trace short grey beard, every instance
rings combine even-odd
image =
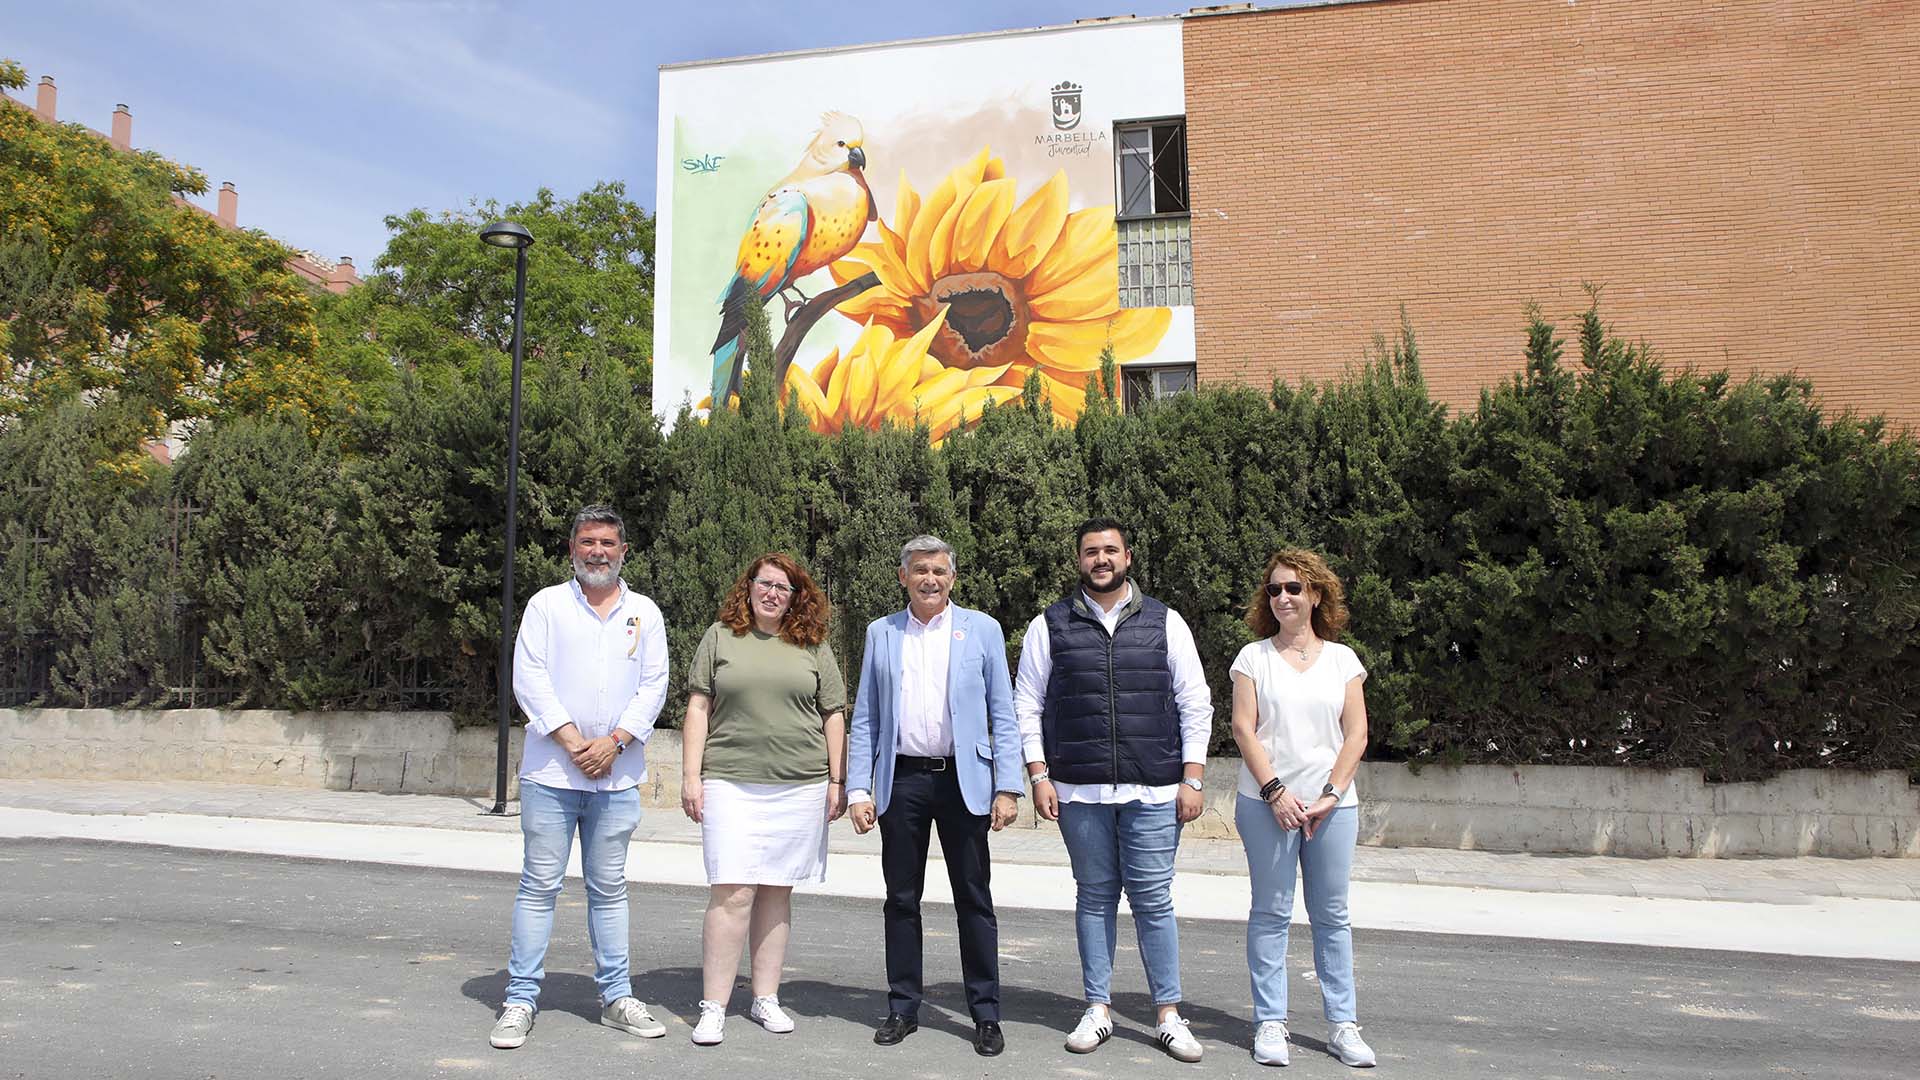
[[[577,580],[584,586],[594,588],[603,588],[615,584],[619,579],[624,559],[610,560],[606,567],[600,570],[589,569],[583,560],[575,556],[572,561],[573,570]]]

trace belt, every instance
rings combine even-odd
[[[904,771],[943,772],[953,768],[954,757],[925,757],[906,755],[896,755],[896,772]]]

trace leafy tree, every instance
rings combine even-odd
[[[326,349],[362,367],[376,361],[388,371],[415,371],[431,386],[439,385],[453,368],[471,370],[486,358],[510,348],[515,260],[507,253],[478,243],[478,230],[493,219],[510,218],[526,226],[535,238],[528,255],[525,331],[530,368],[551,362],[579,372],[614,364],[643,395],[650,394],[654,222],[650,215],[626,198],[623,184],[602,183],[567,201],[542,188],[530,201],[501,206],[491,200],[435,216],[417,209],[385,219],[392,238],[363,285],[323,305],[320,321]]]
[[[17,418],[80,394],[124,401],[112,440],[125,450],[180,423],[212,416],[286,411],[313,425],[330,424],[350,408],[353,398],[348,378],[319,357],[311,294],[285,264],[290,251],[261,234],[227,229],[178,198],[206,191],[204,176],[149,151],[123,152],[79,125],[46,124],[25,107],[0,107],[0,313],[8,364],[0,379],[0,419]]]

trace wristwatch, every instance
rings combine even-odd
[[[1323,788],[1321,793],[1322,797],[1331,796],[1338,800],[1341,796],[1342,792],[1338,789],[1329,781]]]
[[[1204,791],[1203,781],[1199,778],[1183,777],[1180,783],[1196,791],[1200,792]]]
[[[616,756],[623,753],[629,744],[628,740],[623,739],[616,733],[612,735],[616,743]]]

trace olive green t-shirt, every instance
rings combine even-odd
[[[689,689],[711,697],[708,730],[702,762],[702,777],[753,783],[812,783],[829,777],[823,716],[845,709],[845,686],[829,644],[803,648],[754,629],[739,637],[720,622],[708,627],[695,652],[688,679]]]

